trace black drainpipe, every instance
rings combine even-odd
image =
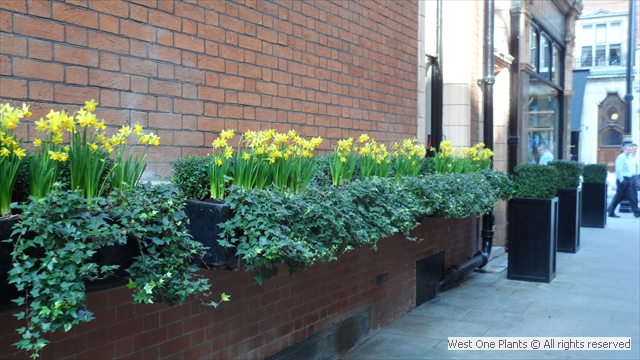
[[[510,29],[509,52],[514,58],[510,67],[510,98],[508,128],[508,173],[513,174],[518,161],[518,149],[520,141],[519,130],[519,116],[520,112],[519,107],[521,102],[520,77],[520,25],[521,9],[519,5],[513,6],[510,10],[511,17],[510,24]]]
[[[484,27],[485,39],[483,47],[484,57],[484,77],[477,82],[482,87],[483,95],[483,111],[484,127],[483,127],[485,147],[493,150],[493,84],[495,83],[494,70],[494,0],[486,0],[484,8]],[[482,221],[483,227],[481,232],[482,242],[482,248],[473,257],[462,264],[453,266],[441,277],[438,289],[442,291],[451,284],[462,279],[466,273],[478,267],[482,268],[488,263],[491,251],[494,234],[493,226],[495,221],[493,213],[483,215]]]
[[[436,27],[436,35],[437,57],[432,67],[432,94],[431,125],[431,132],[432,136],[431,141],[432,147],[438,151],[443,138],[443,71],[442,67],[443,63],[442,38],[442,14],[443,0],[437,0]]]

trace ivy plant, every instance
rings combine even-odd
[[[101,207],[106,205],[106,199],[100,198],[90,202],[81,196],[79,192],[63,191],[55,187],[47,196],[39,199],[32,197],[30,202],[18,206],[22,211],[22,221],[16,224],[13,233],[19,235],[12,254],[13,268],[9,273],[9,283],[13,284],[25,294],[14,301],[19,305],[26,305],[23,311],[19,311],[14,315],[19,319],[26,319],[26,326],[16,329],[23,338],[14,345],[31,353],[33,358],[37,357],[39,351],[49,342],[41,335],[60,329],[68,331],[75,325],[92,320],[94,315],[85,307],[85,279],[95,279],[107,276],[115,267],[106,265],[99,268],[91,259],[101,246],[126,242],[117,224],[110,224]],[[37,234],[33,239],[24,235],[30,232]]]
[[[107,210],[118,226],[119,235],[136,239],[141,250],[139,255],[127,271],[130,275],[128,287],[133,290],[134,303],[147,303],[162,302],[172,306],[183,303],[190,295],[205,297],[210,295],[210,285],[207,279],[197,274],[198,264],[193,259],[201,259],[207,249],[200,243],[193,241],[186,228],[188,219],[183,210],[183,202],[175,187],[164,184],[152,185],[148,183],[134,188],[130,191],[114,191],[111,196],[112,207]],[[219,303],[213,301],[204,303],[210,306],[217,307]],[[223,294],[222,301],[228,301],[228,296]]]
[[[505,176],[496,176],[497,180],[489,181],[486,174],[477,173],[467,174],[435,174],[427,177],[405,176],[398,181],[394,178],[369,177],[341,186],[334,186],[318,179],[297,194],[274,187],[263,189],[251,189],[232,187],[226,201],[230,205],[233,215],[227,222],[220,224],[221,234],[220,244],[225,247],[236,248],[236,254],[246,261],[247,270],[256,269],[255,279],[260,283],[277,273],[277,264],[285,263],[291,272],[299,271],[319,261],[331,261],[348,251],[363,245],[369,245],[376,249],[378,240],[399,232],[409,240],[416,240],[410,236],[410,231],[415,228],[421,215],[434,214],[442,217],[461,218],[491,211],[503,193],[495,187],[510,185],[510,180]]]
[[[31,197],[30,202],[20,205],[22,220],[15,225],[13,234],[18,236],[12,254],[13,268],[9,273],[9,282],[25,295],[13,301],[25,308],[14,315],[21,319],[26,319],[26,326],[16,330],[23,338],[13,345],[30,352],[33,358],[38,357],[38,352],[49,342],[42,335],[60,329],[67,331],[79,323],[92,321],[93,315],[86,305],[85,282],[105,278],[118,268],[119,264],[97,265],[93,256],[105,246],[124,245],[130,239],[136,240],[141,252],[126,271],[130,274],[129,287],[133,292],[134,303],[164,302],[171,306],[182,303],[190,296],[199,296],[205,305],[217,307],[217,302],[204,300],[211,294],[209,281],[197,274],[198,266],[196,262],[204,252],[203,246],[192,240],[186,229],[187,218],[182,209],[184,200],[172,186],[147,184],[131,188],[114,189],[108,198],[101,197],[86,199],[78,192],[62,190],[56,185],[51,192],[42,198]],[[230,297],[223,292],[221,301],[228,301]]]

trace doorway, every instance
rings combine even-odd
[[[598,104],[598,164],[605,164],[610,172],[615,171],[615,159],[620,153],[623,140],[625,111],[624,101],[620,97],[617,92],[608,92],[604,100]]]

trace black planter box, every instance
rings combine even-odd
[[[549,283],[555,278],[556,264],[558,197],[549,200],[533,199],[513,199],[508,202],[508,279]]]
[[[581,226],[584,227],[606,228],[607,212],[607,183],[582,183]]]
[[[107,265],[120,265],[117,269],[113,270],[111,275],[103,279],[93,280],[85,280],[85,284],[87,293],[126,285],[130,277],[126,269],[130,268],[134,261],[134,258],[140,255],[140,247],[136,238],[128,238],[126,244],[116,244],[99,248],[92,258],[91,261],[96,263],[99,267]]]
[[[86,292],[92,292],[122,286],[126,284],[129,278],[129,273],[125,270],[130,267],[136,256],[140,255],[140,249],[136,239],[128,239],[127,244],[118,244],[110,246],[104,246],[98,250],[91,260],[99,266],[108,265],[119,265],[119,268],[112,271],[112,275],[103,279],[93,280],[85,280]],[[11,253],[13,250],[13,243],[0,242],[0,311],[14,308],[18,306],[12,300],[25,295],[18,291],[14,285],[8,283],[8,272],[13,268]],[[14,241],[17,237],[11,237],[12,226],[20,220],[19,216],[7,219],[0,219],[0,240],[12,238]],[[29,255],[38,258],[45,255],[43,248],[32,248]],[[24,236],[31,239],[35,238],[36,234],[29,232]]]
[[[558,189],[556,196],[558,197],[558,228],[557,251],[560,252],[576,253],[580,248],[580,232],[582,189]]]
[[[226,249],[218,244],[220,231],[219,224],[229,219],[231,214],[229,205],[195,200],[187,200],[184,210],[190,221],[187,227],[194,240],[199,242],[207,247],[207,252],[203,259],[204,263],[218,267],[224,267],[237,263],[237,258],[235,255],[235,249]]]
[[[8,273],[13,267],[11,254],[13,250],[13,242],[0,242],[0,310],[16,307],[17,305],[11,301],[19,296],[19,292],[14,285],[8,283]],[[15,239],[15,237],[11,237],[12,229],[13,225],[17,223],[20,219],[19,217],[13,217],[11,218],[0,219],[0,240]]]

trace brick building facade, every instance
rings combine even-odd
[[[387,142],[413,136],[416,132],[416,93],[417,3],[410,1],[391,2],[383,1],[313,1],[211,0],[189,1],[169,0],[89,1],[2,0],[0,4],[0,62],[0,100],[31,103],[34,118],[43,117],[51,107],[73,110],[91,98],[100,103],[97,115],[113,127],[138,123],[160,134],[162,146],[149,152],[149,173],[169,175],[171,162],[186,154],[207,153],[215,135],[225,128],[240,132],[273,128],[279,131],[294,129],[304,136],[323,136],[322,150],[331,149],[338,139],[369,133],[373,138]],[[24,141],[32,139],[35,131],[32,126]]]

